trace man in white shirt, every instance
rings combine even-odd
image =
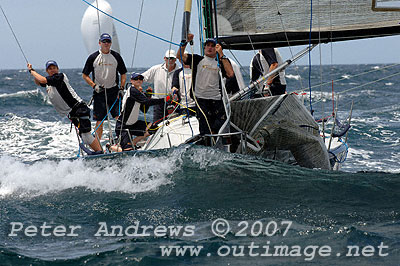
[[[124,88],[126,80],[126,74],[127,70],[123,60],[119,53],[111,50],[111,42],[112,44],[111,36],[107,33],[103,33],[100,37],[99,41],[100,49],[89,56],[82,72],[82,77],[93,89],[93,117],[96,122],[96,133],[100,140],[103,132],[103,124],[101,123],[107,115],[107,111],[111,108],[110,113],[116,119],[119,115],[119,105],[116,101],[118,96],[119,90]],[[118,72],[121,77],[121,87],[118,86],[119,80]],[[89,77],[90,73],[92,73],[92,78]]]
[[[193,67],[192,72],[192,77],[194,86],[193,90],[198,109],[197,114],[199,121],[199,130],[201,135],[208,134],[216,134],[224,123],[226,119],[226,116],[224,106],[222,99],[222,86],[219,73],[219,67],[221,70],[222,76],[226,78],[233,78],[235,75],[231,64],[228,58],[223,54],[223,50],[220,44],[218,44],[216,40],[210,38],[205,41],[204,46],[204,56],[187,54],[183,54],[187,43],[182,44],[181,50],[179,50],[177,55],[179,58],[182,54],[182,62]],[[188,34],[188,41],[193,40],[194,36],[193,34]]]
[[[174,72],[179,68],[176,63],[176,54],[174,50],[167,50],[164,57],[164,63],[156,65],[141,74],[144,78],[144,82],[153,83],[154,87],[153,86],[154,92],[153,98],[165,98],[168,94],[172,92],[171,87]],[[159,122],[167,115],[167,111],[165,107],[165,103],[160,105],[155,105],[153,111],[153,122]]]
[[[266,48],[259,51],[253,58],[250,64],[250,78],[252,82],[256,81],[260,77],[272,71],[278,67],[278,66],[283,64],[283,60],[277,48]],[[285,71],[283,70],[278,74],[280,75],[271,76],[268,78],[265,84],[259,84],[257,94],[253,97],[268,96],[273,96],[278,95],[285,94],[286,90],[286,86]],[[267,91],[266,88],[270,88]]]

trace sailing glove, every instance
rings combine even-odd
[[[151,98],[152,96],[152,91],[153,93],[152,88],[148,87],[146,90],[145,94],[147,98]]]
[[[99,93],[103,91],[104,89],[105,88],[96,84],[93,86],[94,91],[97,93]]]

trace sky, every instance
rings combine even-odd
[[[82,68],[88,56],[82,37],[80,28],[82,17],[88,5],[81,0],[0,0],[0,2],[29,62],[39,69],[43,69],[46,61],[50,59],[56,60],[61,68]],[[400,36],[334,43],[333,45],[327,44],[321,45],[322,64],[367,64],[400,63],[400,54],[398,48],[400,44]],[[146,0],[144,4],[141,25],[141,29],[169,40],[172,33],[174,43],[180,43],[183,0]],[[22,69],[26,67],[26,62],[2,13],[0,13],[0,69]],[[166,43],[140,33],[138,39],[134,67],[149,67],[163,62],[164,53],[170,46]],[[138,22],[142,0],[108,0],[112,7],[114,16],[127,23],[136,26]],[[127,67],[131,67],[134,50],[136,31],[120,23],[114,21],[121,48],[121,54],[125,61]],[[235,55],[243,66],[248,66],[255,51],[239,52],[235,50]],[[196,0],[193,0],[191,32],[198,35]],[[313,64],[320,64],[320,49],[316,48],[312,54]],[[280,52],[285,60],[289,58],[291,53],[288,48],[280,48]],[[297,63],[299,64],[308,64],[308,56]],[[302,47],[292,47],[292,53],[299,51]],[[199,53],[197,44],[195,44],[195,52]],[[227,57],[231,57],[230,53],[226,52]],[[174,15],[176,19],[174,27]],[[174,45],[171,49],[177,49]]]

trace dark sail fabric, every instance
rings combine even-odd
[[[309,43],[310,35],[310,22],[312,13],[312,24],[311,39],[312,43],[350,40],[394,35],[400,33],[400,12],[393,9],[382,9],[376,8],[375,0],[326,0],[312,1],[311,7],[311,0],[218,0],[217,5],[217,21],[219,40],[225,48],[241,50],[300,45]]]

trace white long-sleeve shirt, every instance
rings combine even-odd
[[[179,68],[176,64],[175,67],[170,73],[166,67],[165,63],[162,64],[156,65],[152,67],[143,73],[142,73],[145,82],[152,83],[154,84],[153,90],[154,96],[153,94],[153,98],[164,98],[170,91],[171,93],[171,87],[173,75],[173,73]]]

